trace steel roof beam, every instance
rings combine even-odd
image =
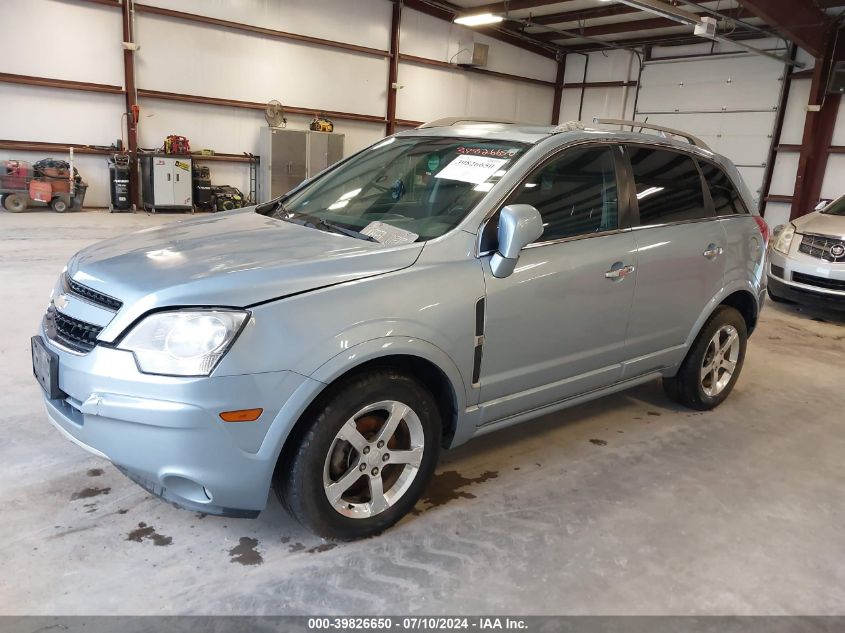
[[[833,31],[834,19],[823,12],[813,0],[740,0],[740,3],[754,15],[760,18],[779,32],[782,36],[798,45],[816,58],[823,57],[828,39]]]

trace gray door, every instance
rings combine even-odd
[[[292,130],[272,130],[271,145],[271,154],[269,167],[271,171],[271,189],[270,196],[275,197],[288,192],[301,182],[307,177],[306,162],[308,132]]]
[[[181,158],[174,160],[173,177],[173,193],[174,205],[192,207],[192,164],[190,159]]]
[[[726,236],[720,223],[716,220],[709,197],[705,195],[698,166],[690,156],[679,152],[632,145],[627,149],[636,190],[637,224],[634,233],[636,240],[638,268],[636,290],[628,330],[628,356],[631,361],[626,365],[625,376],[630,377],[674,364],[685,356],[684,344],[698,317],[721,288],[725,267]]]
[[[333,164],[337,162],[342,158],[343,152],[343,136],[335,133],[323,132],[309,132],[308,139],[308,154],[307,177],[311,178]]]
[[[625,354],[625,333],[636,280],[635,242],[619,199],[615,164],[621,149],[593,146],[566,150],[534,171],[507,202],[532,204],[542,213],[545,230],[539,241],[522,251],[515,273],[501,280],[492,276],[487,258],[484,262],[487,293],[483,349],[480,374],[481,424],[487,423],[617,382]]]
[[[153,180],[153,202],[154,206],[169,206],[174,204],[173,189],[173,184],[174,158],[156,156],[152,158]]]

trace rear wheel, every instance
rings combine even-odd
[[[413,508],[433,473],[438,457],[441,434],[441,422],[436,403],[430,393],[410,377],[392,370],[384,369],[355,376],[334,387],[297,437],[291,438],[297,443],[292,449],[284,452],[276,469],[274,487],[281,502],[302,525],[323,537],[341,540],[351,540],[375,535],[392,526]]]
[[[726,399],[736,383],[743,365],[747,342],[747,329],[744,319],[736,309],[728,306],[720,306],[713,314],[699,333],[676,375],[670,378],[663,378],[664,391],[671,399],[687,407],[699,410],[708,410],[717,406]]]
[[[50,205],[52,210],[58,213],[63,213],[67,211],[68,205],[66,201],[60,197],[56,197],[52,199]]]
[[[25,211],[28,205],[28,199],[24,196],[20,194],[7,194],[3,201],[3,206],[9,211],[15,213]]]

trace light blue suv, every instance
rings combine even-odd
[[[254,207],[142,231],[96,244],[75,255],[59,278],[38,335],[32,338],[34,374],[43,387],[48,417],[70,440],[105,458],[146,489],[179,506],[211,514],[253,518],[265,507],[271,486],[290,513],[312,531],[329,538],[350,539],[374,535],[395,523],[414,506],[436,466],[439,452],[476,436],[661,377],[671,399],[700,410],[722,403],[736,383],[765,292],[765,257],[768,232],[734,166],[693,137],[661,128],[661,136],[568,125],[557,128],[448,119],[392,136],[345,160],[279,199]]]

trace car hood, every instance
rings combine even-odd
[[[121,300],[125,306],[100,338],[108,340],[121,328],[151,309],[169,306],[216,306],[243,307],[330,285],[394,271],[413,265],[422,250],[422,243],[390,247],[262,216],[248,209],[148,229],[104,241],[80,251],[68,264],[68,273],[75,281]]]
[[[799,233],[811,233],[829,236],[833,236],[841,239],[845,239],[845,216],[841,216],[826,214],[819,212],[813,212],[796,219],[792,221]]]

